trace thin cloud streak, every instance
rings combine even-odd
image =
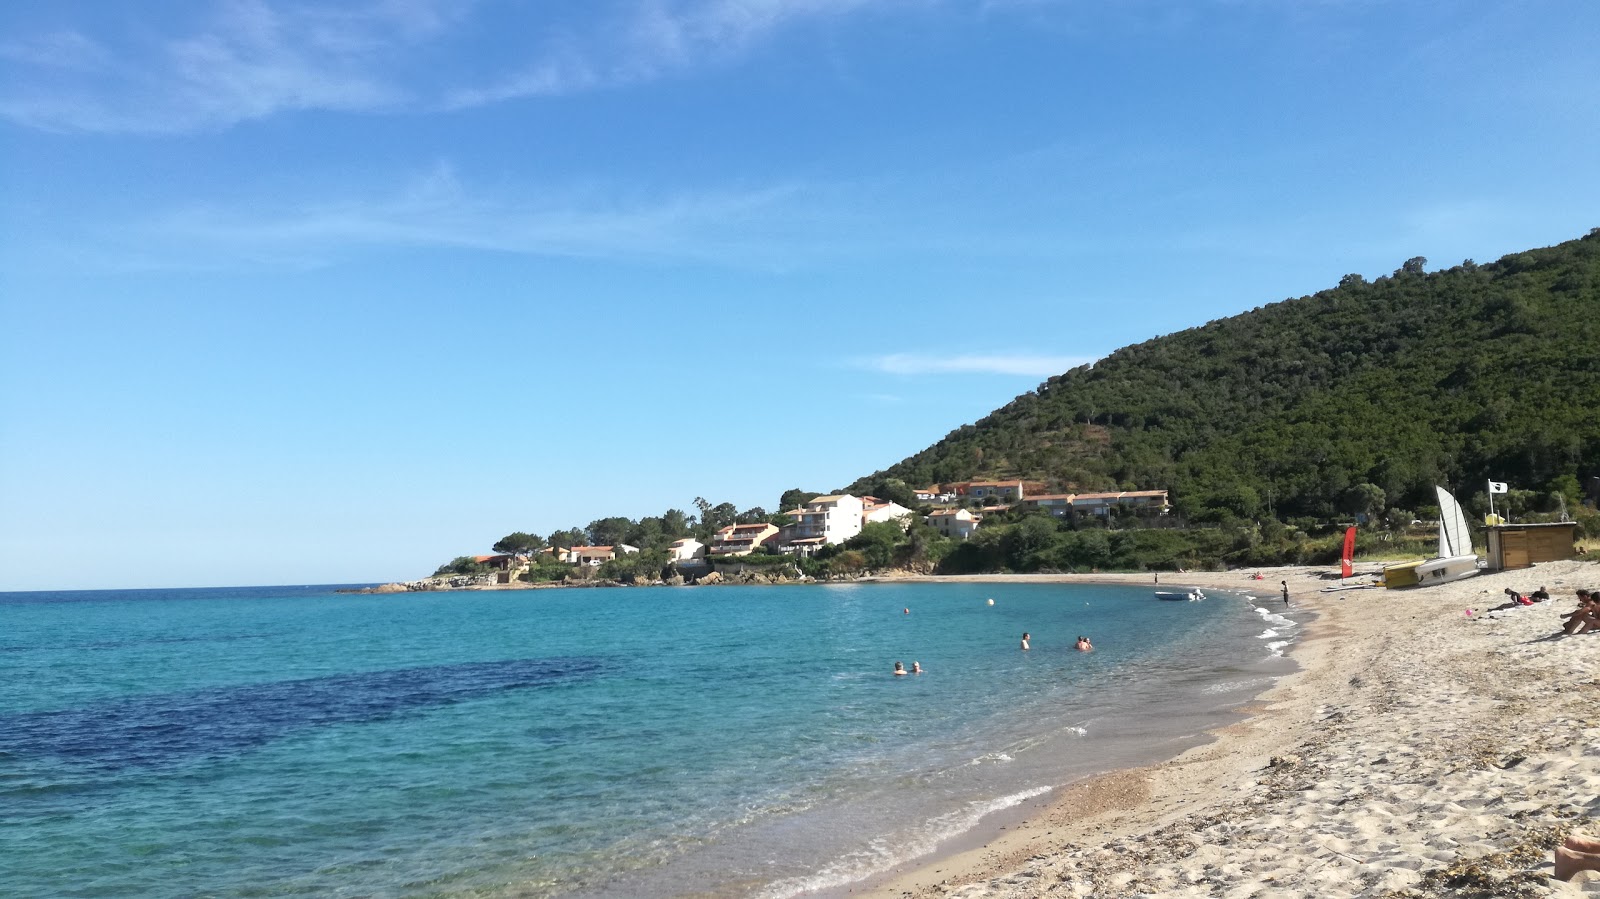
[[[582,32],[532,28],[523,58],[506,60],[477,83],[438,83],[433,51],[462,38],[473,3],[438,0],[372,0],[349,10],[271,0],[229,0],[195,28],[154,39],[113,41],[78,31],[12,38],[0,46],[0,118],[26,127],[55,132],[174,134],[220,129],[286,112],[311,111],[410,113],[477,107],[525,97],[558,96],[629,86],[737,58],[781,30],[803,21],[842,17],[872,7],[926,5],[930,0],[626,0]]]
[[[1045,377],[1060,374],[1076,367],[1094,362],[1096,357],[1044,355],[935,355],[898,353],[874,357],[864,361],[865,367],[890,374],[904,375],[957,374],[976,374]]]
[[[627,199],[593,197],[486,199],[461,184],[449,166],[442,165],[391,195],[287,206],[249,217],[236,213],[236,205],[198,205],[153,219],[134,228],[147,256],[193,259],[206,268],[228,258],[249,264],[322,266],[363,251],[421,247],[567,257],[694,260],[742,266],[772,263],[778,254],[793,255],[817,249],[785,236],[782,241],[766,233],[766,223],[788,219],[782,211],[802,190],[788,186]]]

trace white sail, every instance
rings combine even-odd
[[[1443,488],[1435,486],[1440,508],[1439,533],[1439,557],[1446,558],[1468,555],[1473,552],[1467,523],[1462,509],[1452,495]]]

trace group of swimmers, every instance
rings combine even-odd
[[[924,673],[924,670],[917,661],[913,661],[911,669],[907,670],[902,661],[895,661],[892,674],[899,676]],[[1075,644],[1075,649],[1081,652],[1088,652],[1094,649],[1092,642],[1087,636],[1079,635]],[[1031,633],[1024,632],[1021,637],[1020,650],[1030,650]]]
[[[1075,647],[1078,651],[1093,651],[1093,644],[1087,636],[1080,635],[1077,639]],[[1021,640],[1020,649],[1025,651],[1030,649],[1030,645],[1031,635],[1027,632],[1023,632]]]

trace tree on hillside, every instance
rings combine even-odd
[[[803,490],[799,488],[792,488],[783,492],[780,498],[778,510],[783,513],[802,507],[817,497],[824,494]]]
[[[690,531],[689,518],[682,509],[669,509],[661,516],[663,532],[669,538],[674,540],[688,535]]]
[[[915,491],[901,478],[885,478],[877,481],[871,486],[870,494],[881,499],[897,503],[908,508],[915,506],[917,502]]]
[[[634,527],[634,522],[626,517],[614,516],[591,521],[587,528],[587,536],[592,546],[608,546],[626,543],[630,532]]]
[[[516,556],[528,556],[546,546],[544,539],[535,534],[520,532],[515,532],[502,538],[491,547],[495,553]]]
[[[551,546],[566,548],[584,545],[588,539],[585,529],[575,528],[553,531],[548,537],[548,541]]]
[[[740,524],[753,524],[767,521],[769,515],[763,508],[756,506],[742,512],[738,513],[735,519],[735,523]]]

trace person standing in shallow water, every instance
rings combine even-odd
[[[1030,633],[1024,632],[1021,639],[1020,649],[1025,650],[1029,650],[1030,646],[1029,642],[1030,638]]]
[[[1290,605],[1289,591],[1287,587],[1286,581],[1280,581],[1282,592],[1282,596],[1284,604],[1286,607]]]

